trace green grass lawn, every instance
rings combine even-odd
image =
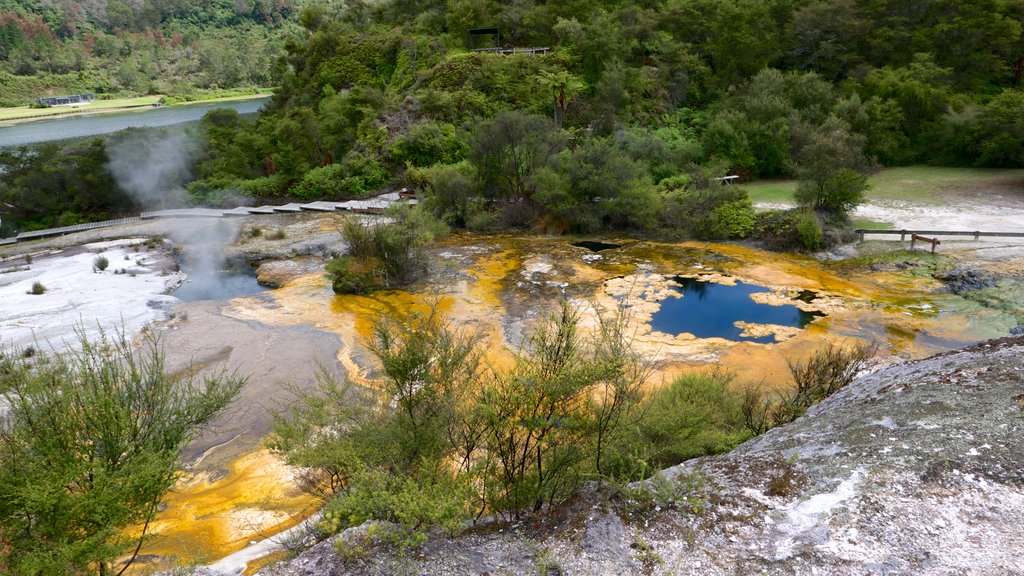
[[[76,107],[31,108],[27,106],[14,108],[0,108],[0,121],[50,116],[65,114],[72,112],[82,112],[130,107],[153,105],[160,101],[161,95],[130,98],[125,98],[105,100],[96,100],[86,106]]]
[[[931,203],[940,199],[943,191],[967,186],[1016,179],[1024,183],[1024,169],[986,169],[913,166],[883,169],[869,178],[869,189],[866,194],[868,200],[898,200],[922,203]],[[743,185],[754,202],[793,203],[793,194],[796,188],[796,182],[792,180],[766,180],[753,182]]]

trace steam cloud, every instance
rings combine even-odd
[[[107,140],[108,168],[118,184],[125,191],[145,210],[155,210],[184,207],[188,202],[188,195],[183,186],[191,176],[191,167],[199,154],[199,144],[182,130],[129,130]]]
[[[150,211],[186,207],[189,203],[189,196],[184,186],[191,176],[191,167],[198,156],[200,148],[195,140],[181,130],[147,130],[127,130],[107,140],[108,168],[120,187],[128,193],[143,210]],[[183,254],[183,271],[188,275],[188,286],[184,288],[192,299],[218,298],[223,295],[225,288],[222,272],[225,267],[225,249],[237,235],[237,225],[218,219],[176,219],[169,235]]]

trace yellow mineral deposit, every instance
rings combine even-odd
[[[208,562],[241,549],[254,540],[259,540],[291,527],[315,511],[318,501],[298,490],[293,470],[267,451],[259,450],[242,456],[230,464],[223,476],[213,478],[209,472],[184,475],[172,491],[165,496],[163,509],[149,527],[151,538],[143,548],[143,554],[162,556],[168,564],[185,565]],[[143,572],[153,566],[142,565],[138,571]]]
[[[952,296],[936,297],[937,281],[900,273],[835,269],[803,256],[766,252],[747,247],[701,243],[621,242],[621,248],[595,254],[572,245],[564,238],[455,234],[437,248],[450,269],[431,284],[410,290],[386,290],[363,296],[335,296],[322,273],[303,275],[270,292],[271,299],[239,298],[224,307],[225,315],[272,325],[310,325],[341,337],[338,359],[354,381],[366,383],[374,368],[372,356],[364,351],[375,320],[383,314],[425,312],[433,302],[456,326],[479,332],[490,364],[500,368],[513,360],[506,328],[521,325],[520,338],[543,309],[551,309],[561,292],[580,302],[584,328],[596,326],[596,314],[613,314],[621,302],[627,305],[636,349],[656,363],[649,385],[659,385],[682,373],[719,366],[736,373],[735,386],[788,387],[788,362],[805,359],[829,340],[845,345],[876,340],[884,354],[918,358],[949,346],[947,342],[968,341],[999,335],[984,315]],[[289,526],[313,501],[294,492],[287,467],[262,450],[234,461],[224,478],[188,477],[176,488],[153,528],[164,535],[144,551],[191,560],[218,558],[245,545],[247,541]],[[649,321],[664,299],[680,297],[666,278],[678,275],[723,283],[741,282],[768,287],[769,292],[757,295],[758,302],[771,305],[789,304],[826,314],[802,329],[752,324],[739,326],[752,336],[775,334],[778,341],[765,344],[653,332]],[[938,307],[963,307],[963,314],[938,314]],[[808,303],[796,298],[807,290],[815,293]]]

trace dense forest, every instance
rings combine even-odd
[[[289,25],[294,26],[296,5],[290,0],[209,0],[202,2],[174,0],[6,0],[0,3],[0,106],[25,106],[33,97],[80,92],[117,95],[166,94],[186,99],[199,90],[248,86],[270,86],[274,80],[270,71]]]
[[[879,166],[922,164],[1006,167],[1024,165],[1024,94],[1019,87],[1024,50],[1021,28],[1024,5],[1020,0],[921,1],[891,0],[740,0],[574,1],[568,2],[460,0],[396,1],[307,5],[289,14],[286,7],[242,2],[223,7],[209,1],[200,8],[143,3],[133,8],[134,20],[103,37],[144,38],[149,23],[174,15],[161,29],[165,41],[192,10],[212,10],[226,21],[246,20],[259,27],[289,16],[299,24],[282,24],[286,39],[273,67],[260,67],[279,87],[264,113],[252,120],[224,110],[209,114],[197,132],[203,144],[189,189],[197,202],[216,203],[224,194],[307,199],[358,196],[390,185],[420,190],[428,206],[452,225],[478,229],[523,225],[554,232],[628,229],[668,235],[716,238],[755,236],[782,245],[814,247],[830,240],[827,230],[861,199],[867,173]],[[799,178],[802,212],[755,214],[744,192],[711,184],[726,173],[749,178]],[[2,163],[32,171],[25,154],[8,153]],[[535,53],[504,54],[475,48],[546,48]],[[498,27],[501,36],[469,34],[477,27]],[[253,58],[231,58],[237,66],[249,66]],[[6,177],[7,196],[19,186]],[[219,45],[201,36],[192,44]],[[200,64],[203,75],[217,69]]]

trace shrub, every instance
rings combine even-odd
[[[698,456],[721,453],[732,449],[751,436],[744,424],[741,394],[731,389],[733,374],[715,370],[684,375],[649,394],[638,410],[642,415],[631,434],[624,436],[613,450],[614,471],[616,476],[628,479],[644,478],[653,471],[665,468]]]
[[[326,273],[331,280],[333,291],[338,294],[365,294],[386,286],[383,267],[377,259],[372,257],[364,258],[358,258],[351,256],[340,256],[329,261],[326,267]]]
[[[474,180],[475,172],[472,165],[467,162],[461,162],[457,164],[436,165],[426,169],[418,170],[414,168],[410,171],[418,172],[423,181],[425,207],[448,224],[457,227],[468,227],[471,209],[473,210],[476,187]]]
[[[94,258],[93,262],[93,266],[94,270],[103,271],[109,266],[109,261],[106,257],[101,255]]]
[[[349,246],[349,258],[336,264],[329,264],[327,272],[337,293],[347,293],[348,287],[361,287],[372,278],[375,288],[392,288],[413,282],[426,272],[427,264],[424,245],[445,232],[445,226],[424,210],[399,207],[393,212],[393,221],[364,222],[353,218],[346,219],[341,228],[341,232]]]
[[[200,382],[178,380],[165,374],[162,354],[154,340],[141,352],[126,341],[81,341],[79,350],[61,356],[36,351],[31,359],[16,351],[0,350],[7,408],[0,433],[0,540],[3,544],[3,572],[11,574],[113,574],[137,560],[138,545],[148,537],[145,525],[157,512],[164,493],[176,483],[182,450],[196,438],[199,431],[227,406],[242,384],[241,379],[213,376]],[[40,422],[46,422],[46,433],[40,433]]]
[[[845,348],[830,342],[825,348],[814,353],[807,362],[789,362],[790,373],[794,383],[794,389],[774,398],[768,397],[757,388],[750,388],[745,393],[742,405],[744,424],[752,433],[759,434],[773,427],[791,422],[805,413],[809,407],[834,394],[852,382],[864,368],[867,361],[878,351],[875,344],[863,344]]]
[[[824,240],[824,234],[820,220],[815,212],[811,210],[802,210],[796,218],[796,231],[802,246],[808,250],[817,250],[822,248]]]
[[[309,170],[300,181],[289,189],[289,194],[297,198],[306,200],[327,199],[336,199],[361,196],[377,189],[387,183],[389,176],[387,171],[380,163],[377,158],[356,152],[349,152],[341,163],[330,164]]]
[[[252,237],[258,237],[262,235],[262,230],[260,227],[254,226],[249,229],[249,235]]]
[[[34,295],[40,295],[46,293],[47,289],[41,282],[37,281],[32,283],[31,290],[27,293]]]
[[[794,196],[800,206],[807,208],[824,212],[844,220],[849,212],[865,201],[864,191],[868,188],[866,176],[852,169],[843,168],[815,180],[801,180],[798,185]]]
[[[698,237],[705,239],[722,239],[727,238],[736,239],[745,238],[754,228],[755,219],[752,201],[747,197],[725,202],[715,207],[698,225]]]
[[[801,212],[794,210],[768,210],[755,213],[753,236],[760,240],[768,249],[783,250],[795,248],[801,245],[797,229],[798,217]]]
[[[274,240],[281,240],[286,239],[287,235],[284,229],[277,229],[275,232],[268,236],[269,239]]]

